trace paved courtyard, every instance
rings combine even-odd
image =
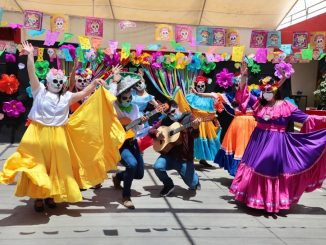
[[[179,245],[188,244],[269,244],[319,244],[326,245],[326,183],[321,190],[304,194],[298,205],[293,206],[290,211],[284,211],[274,216],[262,211],[250,209],[236,204],[228,191],[228,187],[231,183],[232,179],[225,171],[216,167],[208,168],[197,165],[197,170],[201,181],[202,189],[196,192],[189,190],[175,171],[169,172],[175,182],[176,188],[172,196],[165,198],[159,197],[161,185],[152,168],[153,163],[158,155],[150,149],[145,152],[145,177],[141,180],[135,180],[133,184],[132,200],[136,206],[136,210],[128,210],[121,205],[121,193],[113,188],[112,180],[108,179],[100,190],[88,190],[83,193],[85,201],[75,204],[59,204],[58,208],[44,213],[36,213],[33,209],[33,202],[26,198],[18,198],[14,196],[15,185],[4,186],[0,185],[0,245],[51,244],[86,245],[109,244],[153,244],[157,245],[175,244]],[[0,163],[1,169],[6,158],[16,149],[17,145],[0,144]]]

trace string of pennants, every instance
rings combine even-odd
[[[171,41],[170,42],[175,51],[185,52],[186,50],[181,44],[187,42],[192,46],[201,45],[206,45],[210,46],[205,54],[208,62],[217,62],[230,59],[239,63],[243,58],[245,47],[240,42],[240,35],[237,29],[229,29],[198,26],[194,34],[192,26],[176,25],[174,30],[173,25],[161,24],[157,24],[155,31],[155,40]],[[250,44],[250,48],[256,48],[255,58],[257,63],[265,63],[269,61],[276,63],[287,58],[288,62],[294,63],[301,62],[308,62],[313,59],[316,60],[325,57],[324,51],[325,45],[325,32],[293,32],[293,44],[282,44],[280,31],[252,30]],[[1,26],[8,26],[12,28],[22,28],[29,29],[28,35],[33,37],[45,34],[44,46],[52,47],[62,35],[59,46],[63,44],[73,37],[72,33],[68,32],[69,28],[69,20],[68,16],[60,14],[50,15],[51,30],[42,29],[43,13],[38,11],[30,10],[25,10],[23,24],[9,24],[2,21],[3,9],[0,8],[0,18]],[[86,17],[85,28],[85,36],[78,36],[81,50],[97,50],[102,44],[102,39],[104,30],[103,19],[92,17]],[[18,46],[11,42],[4,41],[0,41],[0,56],[4,52],[11,53],[15,53],[17,48],[22,49]],[[50,58],[55,55],[67,61],[73,61],[65,49],[54,49],[50,48]],[[108,46],[105,50],[108,55],[118,48],[118,41],[109,41]],[[136,23],[128,21],[120,21],[119,25],[122,30],[136,27]],[[217,54],[216,51],[218,46],[227,46],[232,47],[232,55],[227,53]],[[124,41],[121,45],[121,53],[125,55],[130,53],[131,44]],[[166,50],[165,45],[153,43],[147,46],[147,50]],[[143,44],[136,44],[136,54],[140,55],[145,47]],[[38,56],[42,58],[42,51],[38,51]],[[274,48],[274,50],[267,49]]]

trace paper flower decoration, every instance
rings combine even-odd
[[[48,73],[50,69],[49,68],[49,63],[46,59],[45,61],[36,61],[35,64],[35,72],[38,78],[43,79],[45,79],[47,74]]]
[[[95,60],[97,64],[103,63],[101,62],[104,60],[105,54],[102,48],[98,48],[97,51],[96,56],[96,60]]]
[[[132,51],[130,55],[131,61],[131,63],[135,66],[139,66],[141,62],[142,59],[141,56],[137,56],[135,51],[133,51],[133,53]]]
[[[286,78],[290,78],[293,73],[294,73],[294,69],[293,69],[291,64],[289,63],[287,63],[283,61],[279,62],[281,63],[275,65],[274,70],[275,68],[275,72],[274,75],[281,79],[282,77],[282,75],[283,71]]]
[[[227,88],[233,85],[233,80],[232,82],[233,74],[228,71],[228,69],[224,68],[221,72],[216,74],[216,83],[221,87],[226,89]]]
[[[186,65],[185,55],[182,53],[178,52],[176,55],[176,69],[185,69]]]
[[[16,92],[17,92],[19,86],[19,82],[16,77],[16,76],[12,74],[12,75],[3,74],[1,77],[0,84],[0,92],[2,92],[8,94],[13,94]]]
[[[15,63],[16,61],[16,56],[13,54],[10,53],[5,55],[5,59],[7,63]]]
[[[191,57],[191,60],[187,67],[187,70],[193,71],[198,70],[201,68],[201,62],[198,56],[196,55],[195,55]]]
[[[251,68],[251,72],[255,74],[259,74],[257,73],[261,72],[260,65],[254,63]]]
[[[146,53],[142,53],[141,58],[141,64],[144,65],[149,65],[151,62],[151,58],[150,54]]]
[[[115,66],[119,64],[120,60],[120,55],[119,53],[115,53],[112,55],[113,54],[109,55],[105,55],[104,58],[104,62],[106,66]]]
[[[172,54],[168,55],[163,56],[165,57],[163,64],[163,67],[169,70],[171,70],[175,69],[176,65],[176,58],[175,54],[170,53]]]
[[[72,58],[73,60],[76,56],[76,49],[73,45],[69,44],[67,45],[63,45],[59,48],[60,50],[67,49],[69,50],[70,55]]]
[[[206,56],[203,61],[201,66],[201,70],[205,72],[203,73],[209,74],[210,72],[216,68],[216,64],[215,62],[211,62],[207,63],[207,61]]]
[[[247,64],[248,67],[252,67],[254,64],[254,60],[251,58],[249,58]]]
[[[26,110],[24,106],[21,101],[15,100],[10,100],[12,101],[4,102],[3,105],[2,109],[4,113],[5,112],[8,117],[13,117],[18,118],[20,115],[21,114],[25,112]]]

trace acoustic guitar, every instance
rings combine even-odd
[[[134,127],[143,123],[140,117],[133,121],[131,121],[131,119],[127,117],[122,117],[124,118],[119,119],[124,128],[126,132],[125,140],[133,138],[137,135],[135,133],[133,130]],[[144,116],[146,116],[149,118],[153,116],[158,113],[164,112],[164,111],[168,110],[169,106],[167,103],[163,103],[165,104],[158,105],[155,109],[150,112],[145,114]]]
[[[182,125],[182,124],[178,122],[174,122],[172,125],[168,126],[161,126],[157,129],[159,133],[163,134],[164,138],[163,140],[155,139],[154,140],[153,145],[153,149],[157,152],[161,153],[162,154],[167,154],[175,145],[179,145],[183,142],[181,142],[180,132],[192,126],[192,122]],[[198,118],[200,122],[205,122],[214,120],[217,116],[215,115],[203,118]]]

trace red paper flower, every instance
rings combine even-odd
[[[13,94],[18,91],[19,82],[16,77],[16,76],[12,74],[12,75],[3,74],[0,81],[0,92],[3,92],[7,94]]]
[[[14,117],[18,118],[20,115],[21,114],[25,112],[26,110],[24,106],[21,101],[15,100],[10,100],[12,101],[4,102],[2,109],[4,113],[5,112],[8,117]]]

